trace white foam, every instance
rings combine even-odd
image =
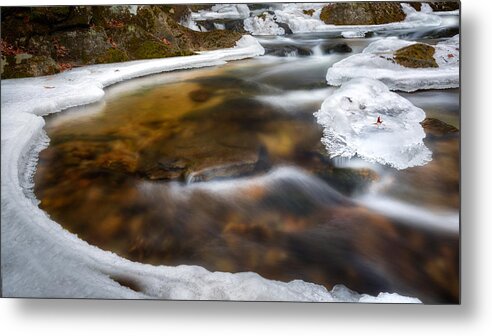
[[[425,117],[425,112],[401,96],[390,91],[382,82],[367,78],[357,78],[344,84],[324,101],[319,111],[315,113],[318,122],[323,128],[323,136],[322,141],[331,157],[349,157],[358,156],[368,161],[389,165],[398,169],[402,169],[426,164],[431,158],[431,151],[423,144],[424,131],[420,123]],[[375,124],[379,116],[383,122],[380,126]]]
[[[399,201],[399,200],[380,195],[373,194],[369,194],[359,198],[358,200],[362,205],[391,218],[394,218],[403,222],[410,222],[414,225],[418,225],[424,228],[430,228],[457,233],[459,230],[459,215],[457,212],[424,208]]]
[[[456,36],[446,41],[441,42],[434,46],[435,50],[434,57],[438,66],[437,68],[408,68],[400,65],[395,62],[393,52],[399,49],[416,43],[417,42],[401,40],[392,37],[379,40],[370,44],[362,53],[350,56],[335,64],[328,69],[326,77],[328,84],[337,86],[354,78],[371,78],[380,80],[386,84],[391,90],[398,90],[410,92],[422,89],[442,89],[459,87],[459,35]]]

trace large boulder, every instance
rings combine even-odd
[[[355,3],[336,3],[325,6],[322,10],[320,15],[320,19],[327,24],[342,25],[372,25],[403,21],[406,16],[399,3],[386,2],[378,3],[373,3],[357,2]]]

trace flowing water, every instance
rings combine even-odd
[[[322,133],[312,114],[335,88],[325,85],[326,70],[337,61],[360,51],[374,39],[343,39],[324,34],[304,34],[288,37],[264,37],[259,40],[267,48],[268,55],[215,67],[166,73],[133,80],[108,88],[104,101],[47,117],[46,131],[51,140],[49,147],[41,153],[35,180],[35,194],[50,217],[89,243],[114,252],[131,260],[158,265],[201,265],[210,270],[231,272],[254,271],[268,278],[286,281],[299,279],[324,285],[328,288],[340,283],[360,292],[375,294],[385,291],[418,297],[425,302],[457,302],[459,293],[459,90],[435,90],[401,94],[433,118],[424,126],[427,136],[424,143],[433,151],[433,160],[427,165],[401,171],[356,159],[330,159],[320,141]],[[425,33],[405,32],[405,36],[436,44],[440,39]]]

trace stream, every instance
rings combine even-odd
[[[383,36],[395,35],[432,44],[454,35],[441,30],[384,32],[370,38],[346,39],[323,33],[257,38],[266,50],[266,55],[213,67],[164,73],[132,80],[109,87],[103,101],[47,116],[45,129],[50,139],[50,145],[41,152],[35,178],[35,194],[42,208],[54,220],[89,243],[134,261],[156,265],[200,265],[212,271],[238,272],[251,271],[270,279],[286,281],[299,279],[323,285],[330,289],[338,283],[361,293],[393,292],[418,298],[426,303],[457,302],[459,297],[459,128],[460,112],[459,89],[427,90],[400,94],[426,112],[424,144],[432,151],[432,161],[424,166],[401,170],[356,159],[330,158],[321,141],[322,131],[313,114],[336,88],[325,85],[326,70],[335,63],[362,50],[370,43]]]

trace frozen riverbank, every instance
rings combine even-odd
[[[100,100],[104,95],[103,87],[125,80],[159,72],[221,64],[226,61],[256,56],[263,53],[263,49],[252,37],[244,37],[236,48],[209,52],[194,56],[86,67],[49,77],[2,81],[2,283],[4,296],[44,297],[154,298],[170,299],[263,300],[394,302],[419,302],[418,300],[393,294],[381,294],[377,297],[352,294],[340,286],[330,292],[323,287],[301,281],[283,282],[267,280],[254,273],[236,273],[210,272],[199,266],[158,267],[132,262],[90,245],[65,230],[39,209],[31,191],[32,186],[31,177],[35,168],[37,155],[49,142],[43,130],[44,120],[40,116]]]

